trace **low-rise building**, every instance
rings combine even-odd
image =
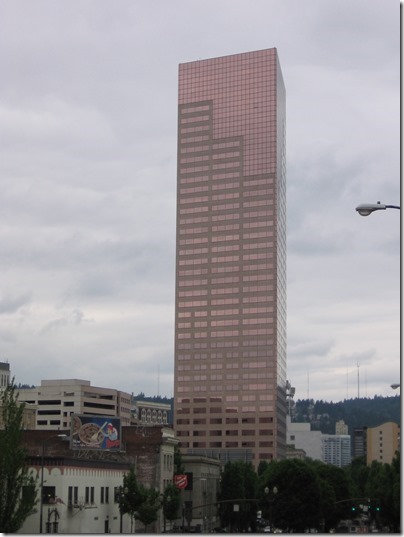
[[[57,430],[70,428],[70,416],[74,414],[109,416],[113,417],[120,417],[123,426],[129,426],[131,422],[131,394],[114,389],[91,386],[91,381],[79,379],[57,379],[55,380],[42,380],[40,387],[21,389],[17,390],[19,401],[28,403],[37,407],[36,428],[40,430]]]
[[[184,454],[181,456],[187,477],[188,483],[186,488],[182,490],[182,494],[183,518],[182,525],[197,532],[207,533],[211,533],[213,529],[219,525],[217,514],[217,496],[219,489],[221,469],[221,464],[219,459],[212,458],[198,455],[188,455]]]
[[[165,425],[169,424],[169,419],[171,412],[171,405],[166,403],[153,402],[142,400],[134,400],[132,403],[132,424],[148,426],[161,425]]]
[[[43,480],[42,509],[40,502],[37,507],[37,512],[28,517],[19,533],[32,534],[43,532],[60,533],[128,533],[142,531],[143,527],[133,528],[128,515],[120,516],[119,507],[119,496],[122,488],[124,476],[134,464],[138,482],[148,487],[153,487],[162,493],[166,485],[172,482],[174,469],[174,450],[177,443],[172,429],[161,427],[146,428],[136,427],[122,427],[122,451],[83,449],[73,449],[70,440],[70,430],[51,431],[35,430],[22,432],[23,444],[28,453],[28,465],[38,484]],[[149,527],[153,534],[162,530],[162,512],[157,523]]]

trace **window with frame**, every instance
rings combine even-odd
[[[108,504],[109,502],[109,487],[101,487],[100,492],[100,503],[103,504]]]
[[[76,486],[69,486],[68,489],[68,504],[69,506],[78,504],[78,487]]]
[[[85,486],[85,504],[90,505],[94,504],[94,487]]]

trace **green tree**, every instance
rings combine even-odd
[[[119,498],[119,507],[121,514],[129,514],[131,521],[131,534],[133,531],[133,524],[138,510],[146,498],[142,487],[138,484],[134,467],[132,464],[128,473],[124,475],[123,482],[122,493]]]
[[[152,488],[147,488],[140,484],[140,488],[141,496],[145,499],[138,507],[137,511],[135,515],[136,519],[143,523],[145,531],[147,531],[147,526],[152,523],[156,521],[158,517],[158,511],[161,507],[160,498],[160,494],[156,489]]]
[[[274,461],[270,463],[265,473],[260,478],[259,493],[263,512],[267,514],[267,518],[271,517],[274,526],[285,531],[301,533],[311,528],[321,529],[319,506],[321,498],[321,489],[319,479],[312,467],[305,462],[297,459]],[[266,487],[271,495],[275,486],[278,492],[270,498],[265,493]]]
[[[178,514],[181,502],[181,495],[180,491],[176,486],[172,484],[168,484],[164,492],[162,505],[163,511],[163,515],[166,520],[172,521],[178,518]]]
[[[183,474],[186,472],[185,471],[182,459],[181,452],[178,446],[176,445],[174,449],[174,465],[175,473],[178,474]]]
[[[400,452],[397,451],[391,465],[391,472],[392,494],[391,517],[391,526],[393,531],[400,534],[401,512],[401,495],[400,491],[401,479]]]
[[[22,526],[26,518],[33,513],[36,502],[37,493],[33,476],[29,474],[26,464],[26,451],[21,444],[21,436],[24,404],[19,404],[15,389],[14,378],[11,383],[4,391],[1,397],[1,409],[4,429],[0,430],[0,533],[16,533]]]
[[[260,475],[264,474],[268,467],[269,463],[269,462],[265,460],[261,460],[259,463],[257,470],[257,471],[258,476],[262,476]]]
[[[238,531],[246,532],[250,528],[255,532],[257,506],[255,500],[256,496],[257,476],[251,463],[245,463],[241,461],[227,463],[221,476],[221,484],[218,496],[220,521],[223,527],[229,527],[231,532]],[[237,505],[238,511],[234,509]]]
[[[365,494],[366,483],[368,479],[369,472],[369,468],[367,465],[365,456],[364,456],[354,458],[349,466],[344,469],[350,481],[351,495],[353,497],[364,497],[366,493]]]
[[[398,529],[400,519],[399,512],[396,511],[395,492],[397,490],[393,483],[398,483],[395,478],[394,467],[392,464],[381,463],[377,461],[372,461],[365,490],[366,494],[370,499],[370,506],[369,515],[376,523],[380,527],[384,525],[389,527],[391,532]],[[377,506],[381,511],[375,510]]]
[[[331,529],[335,528],[342,519],[349,518],[351,505],[349,500],[353,497],[350,485],[350,481],[345,471],[341,468],[318,461],[307,461],[313,468],[318,476],[321,490],[321,499],[319,509],[321,519],[322,529],[327,532]]]

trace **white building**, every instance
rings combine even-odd
[[[340,467],[351,464],[351,437],[348,435],[329,435],[323,434],[319,431],[312,431],[310,423],[301,423],[291,422],[288,416],[287,423],[287,444],[298,450],[304,450],[306,457],[316,460],[320,460],[326,463],[335,465]]]
[[[44,498],[42,511],[43,515],[41,525],[39,502],[37,513],[27,518],[23,526],[18,533],[33,534],[41,532],[40,525],[44,533],[101,533],[120,533],[121,524],[117,492],[122,484],[124,475],[128,468],[121,468],[98,461],[96,467],[87,461],[82,464],[78,461],[71,465],[55,466],[55,460],[48,465],[45,460],[44,475]],[[125,514],[122,518],[122,531],[130,534],[130,521]],[[38,472],[38,479],[40,479],[41,468],[31,468],[32,473]]]
[[[322,460],[322,433],[319,431],[311,431],[310,423],[303,423],[291,422],[288,415],[287,422],[287,445],[293,445],[297,449],[305,451],[307,457],[316,460]]]
[[[342,467],[349,465],[351,462],[351,437],[348,435],[322,435],[322,458],[323,462],[337,466]]]
[[[19,401],[28,403],[37,407],[36,428],[44,430],[70,429],[70,416],[74,414],[95,415],[114,417],[120,417],[122,426],[128,426],[131,422],[131,395],[114,389],[91,386],[91,382],[87,380],[75,379],[58,379],[54,380],[42,380],[39,387],[18,390]]]
[[[79,449],[72,447],[67,431],[58,433],[33,430],[23,431],[23,445],[28,454],[27,464],[38,485],[40,485],[43,470],[43,480],[42,509],[39,500],[36,506],[37,511],[27,518],[18,533],[30,534],[47,533],[79,534],[84,533],[133,533],[145,530],[140,522],[132,524],[129,516],[125,515],[121,518],[119,510],[119,496],[122,492],[123,478],[133,464],[138,483],[157,490],[162,494],[167,486],[173,482],[174,464],[174,450],[178,443],[171,428],[160,427],[148,428],[146,432],[143,427],[132,426],[122,428],[122,449],[113,450]],[[160,533],[164,525],[162,510],[160,508],[157,521],[150,526],[150,531]]]
[[[132,423],[146,426],[165,425],[169,424],[169,417],[171,410],[171,406],[170,404],[140,400],[136,401],[132,401]]]

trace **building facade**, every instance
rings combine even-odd
[[[338,420],[335,424],[335,434],[338,435],[348,435],[348,426],[349,425],[345,424],[344,420]]]
[[[247,459],[258,465],[260,461],[286,457],[286,222],[285,91],[276,49],[258,51],[181,64],[179,68],[176,287],[174,425],[183,453],[196,452]]]
[[[396,452],[400,449],[400,428],[395,422],[387,422],[375,427],[367,427],[367,454],[367,464],[370,465],[373,460],[383,463],[391,464]]]
[[[159,490],[162,494],[168,483],[173,483],[174,461],[174,451],[177,444],[172,429],[157,426],[148,428],[146,432],[143,427],[122,427],[123,451],[95,450],[80,450],[72,449],[68,438],[69,430],[59,432],[38,430],[22,432],[22,442],[28,453],[27,463],[30,471],[39,485],[43,474],[42,503],[38,502],[35,512],[27,518],[18,533],[28,534],[49,533],[77,534],[84,533],[102,534],[107,533],[138,533],[145,530],[140,522],[131,521],[129,515],[121,515],[119,509],[119,496],[122,492],[123,478],[133,464],[138,483]],[[160,508],[157,521],[150,525],[149,532],[154,533],[161,533],[163,528],[163,515]]]
[[[0,394],[10,383],[10,364],[7,362],[0,362]]]
[[[352,454],[353,458],[362,457],[366,457],[367,451],[367,427],[358,427],[354,428],[353,435],[353,439]]]
[[[91,386],[91,382],[87,380],[75,379],[59,379],[55,380],[42,380],[39,387],[18,390],[19,401],[33,405],[37,407],[36,428],[44,430],[54,429],[55,430],[70,428],[70,418],[71,414],[97,415],[121,418],[121,425],[128,426],[131,422],[131,395],[114,389]]]
[[[310,423],[296,422],[292,422],[288,416],[287,423],[287,444],[294,450],[299,450],[304,452],[307,457],[316,460],[322,460],[322,435],[321,431],[312,431]]]
[[[188,455],[182,455],[182,463],[188,478],[188,484],[186,488],[181,491],[181,503],[183,510],[183,520],[181,525],[185,527],[186,530],[204,533],[212,533],[215,527],[220,526],[220,522],[217,513],[217,495],[220,487],[221,469],[221,464],[219,460],[202,456]]]
[[[132,424],[141,424],[145,426],[164,425],[169,424],[169,419],[171,412],[171,406],[170,404],[140,400],[136,401],[132,401],[131,416]]]
[[[348,466],[351,462],[351,439],[350,435],[338,434],[334,435],[322,434],[322,461],[327,464],[331,464],[340,467]]]

